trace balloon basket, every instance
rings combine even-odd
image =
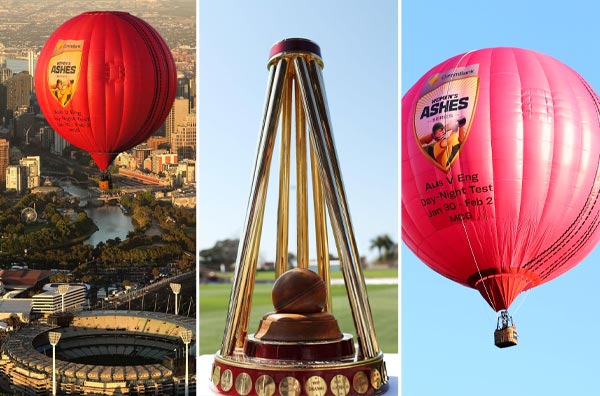
[[[494,335],[495,345],[500,348],[504,348],[518,345],[518,335],[516,327],[512,326],[504,329],[499,330],[495,330]]]
[[[109,172],[103,172],[99,181],[99,185],[98,186],[100,190],[107,191],[113,188],[112,178]]]
[[[222,344],[214,359],[211,375],[212,390],[224,395],[276,396],[369,396],[383,394],[387,389],[388,379],[382,352],[379,348],[368,298],[333,140],[321,70],[323,66],[319,45],[305,39],[286,39],[272,46],[268,63],[269,79],[262,124],[244,227],[241,235]],[[279,183],[277,205],[276,278],[272,293],[274,311],[264,315],[255,333],[249,334],[249,321],[272,159],[278,131],[280,146]],[[333,232],[338,255],[356,335],[341,332],[333,313],[331,294],[328,231],[329,227]],[[289,270],[288,251],[291,184],[296,188],[296,244],[297,268]],[[317,267],[315,271],[309,270],[309,229],[314,230]],[[313,227],[309,227],[309,180],[312,184]],[[295,158],[295,183],[290,182],[290,159]]]
[[[502,310],[499,314],[498,320],[497,327],[494,333],[494,337],[495,345],[500,348],[504,348],[518,345],[518,334],[512,317],[507,310]]]

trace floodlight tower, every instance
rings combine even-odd
[[[56,396],[57,392],[56,391],[56,359],[55,348],[61,336],[61,333],[52,331],[48,333],[49,337],[50,344],[52,345],[52,396]]]
[[[131,298],[130,291],[132,287],[130,286],[132,285],[126,285],[125,288],[127,292],[128,298],[128,309],[130,312],[131,308]]]
[[[184,396],[189,396],[189,371],[188,352],[188,348],[189,344],[192,340],[193,334],[191,330],[185,330],[180,333],[180,336],[185,345],[185,381]]]
[[[175,295],[175,315],[178,315],[178,294],[180,293],[181,289],[181,284],[175,283],[170,283],[170,286]]]
[[[62,298],[62,308],[61,312],[64,312],[65,310],[64,301],[64,297],[67,292],[69,288],[69,285],[67,284],[62,284],[58,286],[58,291]]]

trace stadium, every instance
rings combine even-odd
[[[182,340],[182,332],[189,330],[194,335],[187,351],[190,357],[195,355],[195,319],[165,313],[141,311],[114,311],[90,311],[68,316],[66,321],[60,321],[61,326],[49,324],[31,324],[10,335],[3,344],[0,362],[0,370],[8,380],[14,393],[26,395],[47,395],[52,388],[52,346],[49,340],[49,332],[60,332],[60,338],[55,347],[56,361],[56,380],[58,394],[73,395],[184,395],[186,345]],[[194,358],[190,360],[189,394],[195,394]]]

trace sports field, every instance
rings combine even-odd
[[[231,288],[231,283],[218,284],[200,284],[200,354],[211,354],[216,352],[220,347],[223,335]],[[377,333],[377,339],[384,353],[398,353],[398,285],[382,285],[374,284],[366,286]],[[274,310],[271,301],[271,283],[256,283],[253,297],[249,333],[255,332],[261,317],[266,313]],[[343,332],[355,334],[354,328],[344,285],[331,285],[333,312]],[[397,278],[397,271],[393,270],[383,271],[365,271],[365,278]],[[332,272],[332,279],[337,276]]]

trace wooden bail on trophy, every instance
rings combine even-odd
[[[360,396],[382,394],[387,388],[387,376],[383,355],[377,343],[373,321],[332,135],[322,74],[323,65],[319,46],[310,40],[294,38],[280,41],[272,47],[268,64],[269,76],[265,108],[244,227],[240,241],[223,340],[212,367],[212,385],[217,392],[224,395],[279,396]],[[271,160],[278,130],[281,134],[276,260],[276,280],[272,292],[274,311],[264,315],[255,333],[248,335],[249,319],[256,272]],[[327,217],[333,232],[357,337],[341,332],[331,306],[329,253],[327,230]],[[292,129],[294,129],[296,169],[297,255],[298,268],[287,271],[289,216],[290,164],[292,144]],[[309,166],[314,210],[314,228],[318,268],[316,272],[309,270],[308,201]]]

